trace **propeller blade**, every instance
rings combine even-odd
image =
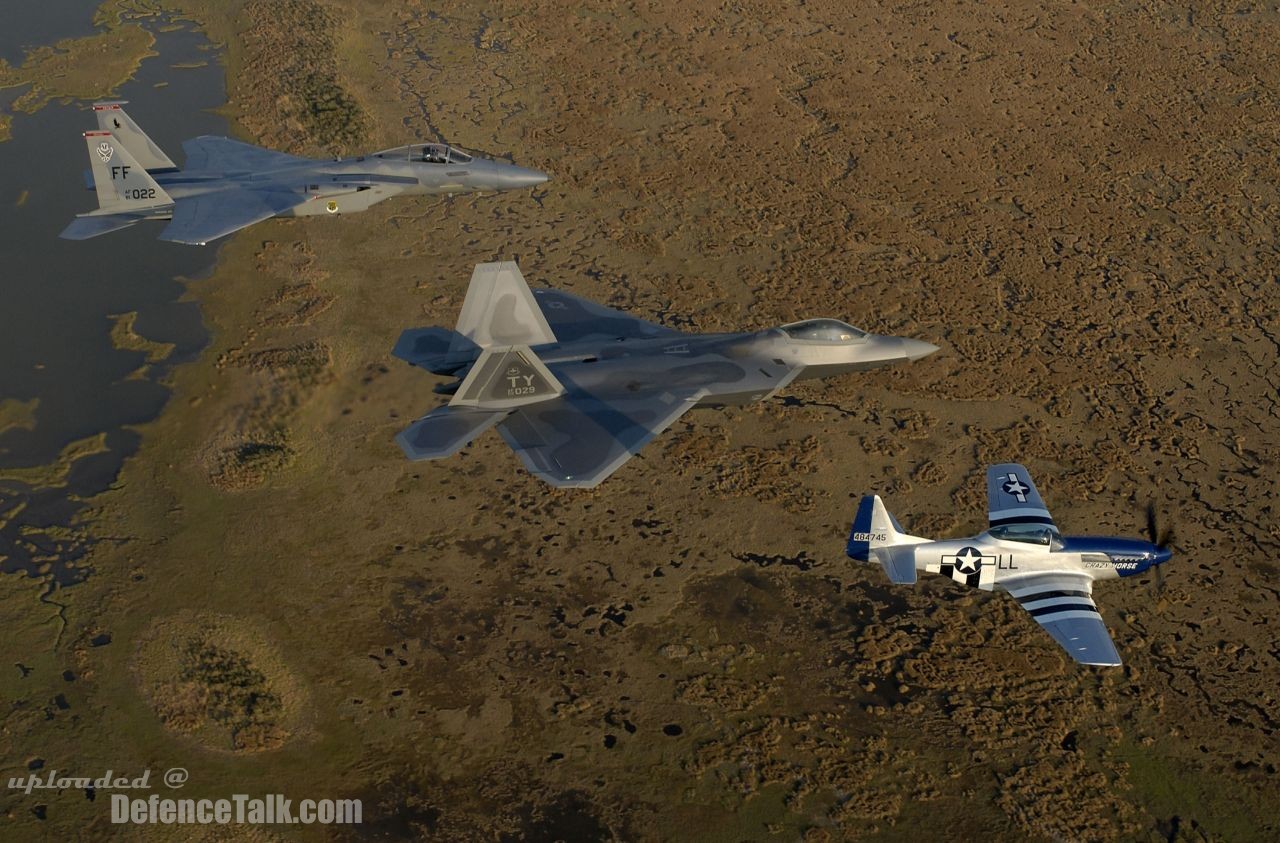
[[[1157,541],[1157,523],[1155,507],[1153,502],[1149,501],[1146,508],[1146,518],[1147,536],[1150,542],[1154,544],[1160,544]]]

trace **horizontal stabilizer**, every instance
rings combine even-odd
[[[676,388],[659,394],[617,395],[602,398],[578,392],[516,410],[498,426],[498,431],[532,474],[554,486],[564,488],[593,488],[602,482],[688,410],[697,404],[702,391]]]
[[[397,442],[408,457],[413,460],[438,459],[452,455],[508,415],[506,411],[491,411],[445,406],[436,409],[401,432],[396,438]]]
[[[76,217],[59,235],[62,239],[75,240],[84,240],[132,226],[146,217],[133,214],[90,214]]]
[[[899,584],[914,584],[917,580],[917,574],[914,559],[914,552],[909,548],[885,548],[875,551],[874,556],[880,563],[891,582]]]
[[[480,352],[479,347],[464,337],[460,337],[453,331],[438,327],[407,329],[401,333],[392,352],[393,356],[433,373],[443,375],[452,375],[475,360]]]

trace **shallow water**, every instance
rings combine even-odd
[[[93,33],[93,11],[99,3],[82,0],[40,0],[40,2],[16,2],[6,5],[3,26],[0,30],[0,58],[16,65],[21,63],[27,48],[51,44],[63,38],[81,37]]]
[[[161,224],[145,225],[78,243],[57,238],[72,216],[97,208],[94,194],[83,186],[88,160],[82,132],[97,127],[88,102],[52,103],[33,115],[14,114],[11,140],[0,144],[0,401],[38,399],[33,429],[12,428],[0,435],[0,470],[47,465],[71,443],[105,432],[109,451],[76,462],[65,488],[35,492],[21,483],[0,480],[0,568],[34,573],[46,561],[59,582],[76,581],[85,574],[69,569],[67,539],[44,541],[20,527],[67,525],[83,504],[77,501],[111,486],[124,459],[136,449],[139,436],[127,427],[156,417],[170,393],[162,382],[171,366],[192,358],[208,340],[196,304],[177,301],[183,292],[182,278],[208,271],[217,256],[214,250],[158,242]],[[206,111],[225,102],[225,75],[204,35],[190,28],[161,33],[164,22],[155,19],[156,52],[117,93],[133,117],[174,160],[182,162],[181,140],[202,134],[227,134],[225,120]],[[40,4],[23,4],[23,25],[0,28],[0,56],[29,45],[87,33],[96,1],[59,2],[60,15],[53,15]],[[135,331],[145,338],[177,346],[167,360],[131,378],[145,363],[146,354],[112,347],[112,315],[137,311]],[[4,524],[4,516],[23,505],[23,514]],[[204,67],[176,68],[172,65],[207,61]]]

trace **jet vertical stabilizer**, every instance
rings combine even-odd
[[[556,398],[565,392],[564,387],[528,346],[486,347],[449,403],[453,407],[468,407],[487,410],[507,410]]]
[[[111,132],[120,144],[126,148],[143,168],[150,172],[173,172],[179,170],[174,163],[127,114],[122,107],[127,101],[95,102],[93,109],[101,131]]]
[[[92,167],[95,187],[101,211],[112,213],[147,211],[159,209],[174,204],[170,197],[111,132],[84,132]]]
[[[457,325],[456,332],[480,347],[499,346],[535,346],[556,343],[556,338],[515,262],[508,261],[479,264],[474,269]]]
[[[86,132],[85,136],[92,167],[93,182],[100,205],[98,210],[77,216],[60,235],[64,239],[81,240],[129,227],[144,219],[167,217],[173,206],[173,200],[110,132]]]

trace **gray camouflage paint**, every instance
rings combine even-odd
[[[796,378],[825,377],[921,359],[938,348],[920,340],[865,334],[833,320],[815,320],[750,333],[688,334],[650,323],[561,291],[528,288],[514,262],[478,265],[456,331],[439,328],[410,329],[401,335],[393,354],[433,373],[462,378],[460,383],[437,390],[454,394],[453,401],[412,424],[397,439],[411,459],[437,459],[451,455],[493,425],[532,473],[556,487],[595,487],[691,407],[737,405],[768,399]],[[844,333],[844,339],[797,339],[805,331]]]
[[[186,167],[180,171],[122,109],[120,103],[99,103],[94,107],[100,130],[85,134],[91,165],[90,186],[98,192],[99,210],[77,216],[60,236],[78,241],[128,227],[144,220],[170,220],[158,239],[200,246],[270,217],[326,215],[363,211],[384,200],[398,196],[451,194],[531,188],[548,180],[544,173],[464,152],[444,144],[416,144],[357,157],[328,161],[309,159],[268,150],[226,138],[205,136],[185,141]]]

